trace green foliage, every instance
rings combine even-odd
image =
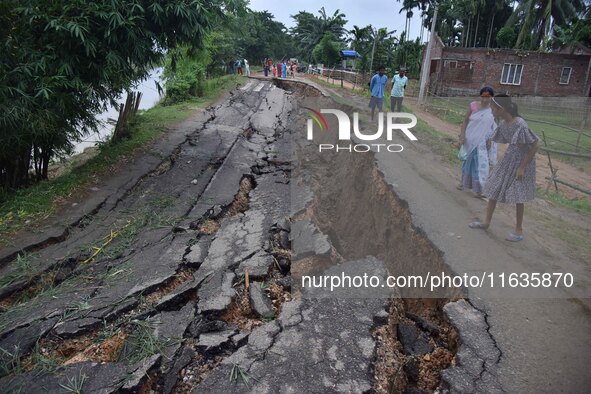
[[[586,5],[584,0],[524,0],[519,2],[517,7],[506,23],[506,27],[515,25],[519,26],[519,31],[514,48],[534,50],[539,49],[546,40],[546,38],[552,30],[555,25],[564,26],[570,23],[571,19],[576,17],[580,13],[585,11]]]
[[[555,26],[553,30],[552,45],[555,48],[567,47],[572,51],[574,51],[578,43],[584,46],[591,47],[591,19],[587,18],[587,19],[574,18],[571,23],[563,26]]]
[[[337,9],[332,16],[328,16],[323,6],[319,11],[319,18],[308,12],[301,11],[297,14],[292,16],[296,23],[295,27],[291,29],[291,33],[294,39],[298,44],[301,58],[309,62],[314,56],[313,51],[328,32],[332,35],[334,41],[339,42],[344,42],[345,35],[347,32],[344,27],[347,22],[344,14]]]
[[[132,330],[127,342],[127,351],[126,358],[129,363],[135,363],[153,355],[162,352],[164,348],[179,343],[181,339],[179,338],[160,337],[156,335],[155,331],[157,323],[140,320],[134,320],[131,322]]]
[[[557,204],[574,210],[579,213],[587,215],[591,215],[591,204],[588,198],[583,197],[581,198],[569,198],[558,192],[551,191],[547,192],[543,191],[538,188],[535,193],[540,197],[544,198]]]
[[[166,105],[177,103],[188,100],[192,97],[202,97],[204,94],[205,70],[211,61],[206,51],[199,51],[199,55],[190,56],[190,51],[184,49],[175,54],[176,60],[173,65],[172,59],[175,57],[170,56],[166,64],[163,75],[165,82],[166,95],[162,103]]]
[[[499,30],[496,37],[497,45],[502,48],[512,48],[515,44],[517,38],[517,34],[513,28],[514,27],[506,26]]]
[[[284,57],[296,57],[297,53],[292,39],[288,34],[286,27],[281,23],[273,20],[273,15],[266,11],[261,12],[250,12],[245,17],[235,21],[235,27],[236,43],[241,52],[242,57],[249,59],[253,65],[256,64],[260,65],[266,56],[276,59],[280,59]]]
[[[41,220],[56,212],[59,207],[59,201],[69,197],[86,186],[94,178],[103,176],[127,156],[145,147],[153,140],[162,134],[169,127],[185,119],[194,111],[218,98],[221,93],[237,86],[238,80],[233,75],[204,81],[204,96],[200,98],[194,98],[186,102],[168,106],[159,105],[146,111],[141,111],[131,124],[132,132],[132,137],[117,144],[105,144],[101,146],[98,155],[61,176],[57,178],[40,182],[28,188],[18,190],[14,192],[0,192],[0,235],[5,235],[17,231],[29,220],[33,221],[32,227],[37,220]],[[6,236],[0,236],[1,240],[8,240]],[[0,246],[5,243],[0,241]]]
[[[14,373],[22,373],[22,368],[21,359],[22,355],[19,348],[16,344],[12,349],[8,349],[0,348],[0,378]]]
[[[339,52],[341,48],[341,44],[335,40],[334,36],[331,33],[327,32],[317,45],[314,48],[312,52],[313,59],[318,63],[326,64],[324,66],[332,66],[338,63],[339,57]]]
[[[184,60],[178,56],[180,65],[185,64],[201,65],[204,70],[206,78],[224,75],[231,70],[230,65],[239,59],[247,59],[250,63],[251,67],[261,65],[265,58],[281,59],[283,57],[295,57],[297,53],[292,39],[288,34],[287,30],[283,24],[274,20],[272,14],[265,11],[261,12],[248,11],[240,15],[228,15],[213,29],[206,35],[203,47],[183,53]],[[181,90],[189,87],[195,81],[188,81],[183,78],[177,78],[181,85],[171,95],[178,95],[177,91],[182,96]],[[172,72],[166,76],[171,77]],[[171,66],[170,71],[175,69]]]
[[[68,393],[77,394],[81,394],[85,381],[89,378],[80,370],[77,375],[71,376],[66,377],[66,381],[64,383],[60,383],[59,386]]]
[[[30,182],[29,168],[34,167],[37,179],[46,179],[49,160],[57,153],[70,151],[72,142],[97,128],[95,116],[135,82],[146,77],[151,69],[163,59],[166,50],[184,43],[197,47],[201,45],[205,33],[222,15],[222,0],[119,0],[96,2],[61,0],[40,2],[33,0],[4,0],[0,6],[0,51],[3,55],[0,59],[0,188],[15,188]]]
[[[31,279],[31,255],[26,253],[18,254],[16,260],[11,263],[15,266],[10,272],[4,275],[0,279],[0,288],[6,287],[10,285],[16,281],[26,279]]]
[[[230,382],[235,383],[239,381],[243,383],[248,387],[251,379],[258,380],[255,378],[242,367],[239,364],[233,363],[231,369],[229,378]]]
[[[444,43],[449,46],[476,47],[496,47],[495,38],[498,32],[505,24],[513,12],[513,1],[507,0],[438,0],[437,33]],[[413,6],[422,10],[423,20],[423,26],[429,28],[431,24],[434,9],[429,3],[427,9],[423,8],[425,4],[421,1],[419,6]]]
[[[393,62],[389,63],[393,66],[392,73],[399,69],[399,66],[405,66],[407,70],[407,76],[414,78],[418,78],[420,74],[420,70],[422,58],[423,45],[418,40],[412,41],[405,41],[398,45],[394,54]]]

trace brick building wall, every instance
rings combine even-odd
[[[551,97],[578,96],[591,96],[591,77],[589,73],[590,55],[573,55],[561,53],[542,53],[509,49],[465,48],[444,47],[440,39],[434,42],[431,58],[430,79],[429,83],[430,91],[438,95],[450,96],[459,95],[475,95],[485,85],[491,86],[497,93],[506,93],[513,96],[547,96]],[[520,82],[516,76],[512,81],[517,85],[505,83],[518,71],[518,67],[522,69]],[[561,75],[564,71],[563,82],[568,79],[568,83],[561,83]],[[566,78],[569,73],[567,68],[571,68],[570,78]],[[504,68],[505,67],[505,78],[502,83]],[[511,63],[513,66],[504,66]]]

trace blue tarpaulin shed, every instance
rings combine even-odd
[[[361,58],[361,56],[357,51],[353,50],[342,50],[340,51],[340,55],[342,62],[342,68],[344,69],[348,68],[347,65],[347,61],[350,60],[351,65],[350,69],[355,69],[355,62],[357,58]]]
[[[342,57],[347,58],[360,58],[361,56],[357,51],[353,50],[341,50],[340,52]]]

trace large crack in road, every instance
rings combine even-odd
[[[460,338],[447,316],[459,321],[467,315],[458,309],[465,306],[460,293],[441,299],[414,298],[391,292],[323,294],[297,286],[302,275],[365,272],[382,276],[399,271],[421,273],[425,270],[447,271],[441,254],[412,222],[407,206],[384,181],[372,155],[315,155],[299,138],[307,118],[303,107],[325,105],[335,109],[336,104],[308,84],[252,80],[213,109],[176,149],[109,204],[103,204],[61,238],[22,249],[2,269],[3,285],[0,291],[0,392],[57,392],[73,385],[83,385],[84,392],[294,392],[430,392],[440,387],[456,388],[459,376],[478,385],[487,362],[494,362],[475,345],[462,347],[463,359],[452,365],[460,341],[470,344],[470,338]]]

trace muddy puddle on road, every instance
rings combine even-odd
[[[293,212],[298,212],[292,220],[309,223],[318,228],[314,238],[327,242],[330,249],[308,256],[296,252],[292,262],[292,274],[297,285],[305,274],[320,278],[327,270],[344,262],[357,260],[372,256],[383,262],[389,275],[425,275],[429,272],[450,272],[441,254],[421,230],[413,225],[407,203],[399,198],[386,182],[376,165],[373,153],[351,153],[347,151],[325,150],[319,153],[318,144],[347,145],[352,141],[337,141],[338,125],[334,116],[326,115],[324,128],[314,128],[314,141],[306,141],[304,135],[311,110],[338,109],[350,115],[358,110],[339,104],[327,97],[323,97],[307,85],[286,81],[278,81],[278,86],[291,92],[297,99],[300,109],[300,115],[294,129],[292,186]],[[458,291],[446,289],[445,294],[435,298],[418,289],[407,288],[401,293],[396,289],[386,301],[388,316],[374,327],[373,335],[377,347],[372,369],[373,377],[373,391],[379,393],[432,392],[441,386],[441,371],[451,366],[458,347],[457,333],[441,311],[444,305],[461,297]],[[369,121],[361,114],[360,126],[368,125]],[[298,248],[296,237],[293,241],[294,250]],[[356,296],[354,290],[349,293],[352,298]],[[309,237],[301,242],[310,242]]]

